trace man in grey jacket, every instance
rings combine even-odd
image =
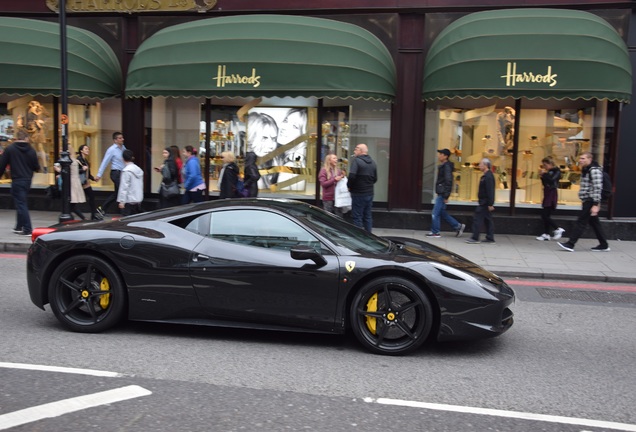
[[[354,225],[364,228],[368,232],[372,232],[372,206],[374,190],[374,185],[377,180],[377,168],[375,163],[372,158],[368,155],[368,148],[366,144],[360,143],[354,149],[354,158],[350,166],[348,178],[348,186],[352,199],[352,216]]]
[[[451,154],[449,149],[442,149],[437,151],[439,164],[437,178],[435,186],[435,193],[437,194],[432,212],[432,219],[431,230],[426,236],[430,238],[437,238],[441,237],[440,231],[442,218],[454,228],[457,237],[461,236],[466,226],[458,221],[446,212],[446,205],[453,188],[453,173],[454,167],[453,163],[448,160]]]
[[[143,170],[134,163],[133,151],[127,149],[123,151],[122,155],[125,165],[121,173],[121,178],[117,198],[118,205],[122,216],[137,214],[142,212],[141,205],[144,197],[143,192],[143,178],[144,174]]]

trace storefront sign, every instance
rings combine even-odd
[[[506,74],[500,77],[506,79],[506,87],[516,86],[517,83],[546,83],[550,88],[558,84],[556,79],[558,75],[552,73],[552,66],[547,66],[547,73],[543,74],[539,74],[534,72],[528,72],[526,71],[518,72],[516,62],[507,62],[507,70]]]
[[[255,88],[260,87],[260,80],[261,76],[256,74],[256,69],[252,67],[252,72],[250,76],[243,75],[237,74],[227,74],[226,69],[226,65],[218,65],[217,76],[213,78],[216,82],[216,88],[223,88],[227,84],[239,84],[250,85]]]
[[[217,0],[66,0],[66,11],[70,13],[75,12],[118,12],[131,13],[152,12],[165,11],[169,12],[190,11],[206,12],[216,6]],[[58,0],[46,0],[47,7],[55,12],[58,12]]]

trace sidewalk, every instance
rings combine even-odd
[[[464,243],[470,234],[466,232],[461,238],[456,238],[453,233],[442,232],[442,238],[426,239],[426,231],[376,228],[374,234],[382,236],[399,236],[425,240],[458,254],[503,277],[535,278],[603,282],[636,283],[636,242],[611,240],[610,244],[611,252],[593,252],[589,249],[597,244],[596,239],[581,239],[577,244],[574,253],[561,250],[554,241],[536,241],[535,236],[503,235],[495,235],[496,244],[479,244],[473,245]],[[15,210],[0,210],[0,252],[26,252],[31,242],[30,237],[19,236],[12,233],[15,222]],[[59,212],[30,211],[33,227],[49,226],[58,222]]]

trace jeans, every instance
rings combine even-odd
[[[203,190],[190,191],[186,190],[182,196],[182,204],[197,203],[202,202],[203,200]]]
[[[121,170],[111,170],[110,177],[114,185],[114,191],[106,200],[102,205],[102,208],[105,214],[109,206],[114,202],[118,211],[119,209],[117,206],[117,198],[120,184],[121,174]]]
[[[582,205],[582,210],[578,217],[577,221],[570,237],[569,242],[574,246],[586,229],[588,224],[593,228],[595,235],[598,240],[600,245],[605,248],[609,245],[603,233],[598,215],[593,217],[591,214],[591,208],[594,204],[590,201],[584,201]]]
[[[486,240],[494,240],[494,225],[492,217],[492,214],[486,205],[478,205],[475,210],[473,218],[472,237],[470,237],[474,240],[479,240],[481,227],[485,222],[486,228]]]
[[[31,179],[12,179],[11,194],[13,198],[16,209],[16,229],[21,230],[26,233],[32,232],[32,227],[27,202],[27,196],[31,186]]]
[[[326,200],[328,201],[323,200],[322,202],[324,211],[334,214],[340,217],[343,217],[342,209],[337,207],[335,207],[334,202],[333,200]]]
[[[373,195],[352,195],[352,217],[354,225],[363,228],[368,232],[372,232],[372,211]]]
[[[446,204],[442,195],[437,195],[434,203],[434,207],[432,211],[432,217],[431,232],[435,234],[440,234],[441,221],[442,217],[455,231],[459,229],[461,225],[457,220],[447,213],[446,208]]]

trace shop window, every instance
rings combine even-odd
[[[56,131],[61,134],[60,130],[53,122],[55,108],[53,98],[36,98],[27,96],[13,99],[3,105],[2,114],[0,114],[0,145],[3,149],[13,141],[15,132],[19,128],[25,128],[29,134],[30,143],[36,151],[41,170],[33,175],[32,188],[45,188],[55,182],[55,175],[54,164],[58,160],[62,147],[61,136],[55,137]],[[103,119],[105,115],[112,118],[120,118],[118,104],[102,102],[68,103],[68,149],[73,158],[81,145],[88,145],[91,150],[89,158],[92,174],[96,175],[98,167],[105,150],[103,140],[109,145],[112,131],[103,131]],[[0,184],[10,184],[11,173],[9,169],[0,180]],[[98,189],[103,185],[110,184],[109,180],[105,179],[92,185]]]
[[[425,147],[424,189],[423,194],[424,202],[433,202],[436,171],[436,149],[447,148],[451,151],[451,161],[455,164],[453,192],[450,197],[451,204],[476,203],[480,173],[477,167],[483,157],[491,160],[496,181],[495,202],[503,205],[510,204],[512,187],[515,188],[515,207],[539,207],[542,201],[543,191],[540,175],[542,159],[551,157],[563,173],[559,189],[559,206],[579,206],[578,192],[580,183],[580,170],[577,164],[579,155],[588,150],[602,166],[609,151],[606,145],[612,129],[607,127],[608,122],[606,101],[578,104],[570,101],[571,106],[547,108],[533,106],[529,103],[517,113],[510,105],[500,106],[496,104],[467,109],[451,108],[441,106],[427,109],[425,141],[430,144]],[[515,131],[515,120],[518,115],[519,130]],[[518,141],[518,149],[514,149],[515,137]],[[513,176],[513,165],[516,158],[516,171]]]

